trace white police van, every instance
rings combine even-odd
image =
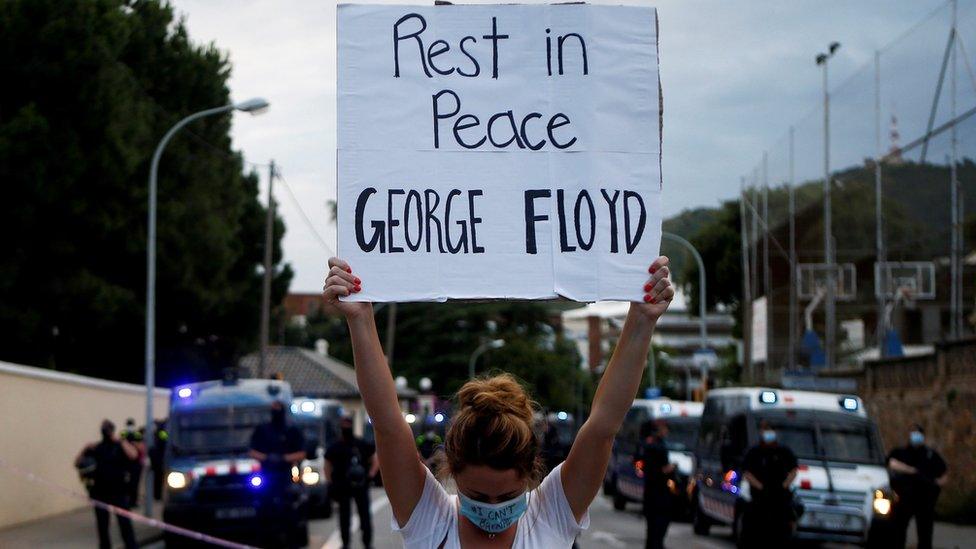
[[[628,502],[641,502],[643,498],[644,475],[642,461],[635,458],[642,442],[640,436],[641,425],[650,420],[663,419],[668,429],[666,441],[669,451],[669,461],[676,466],[675,477],[669,486],[675,496],[676,516],[680,516],[688,501],[686,487],[693,472],[693,452],[698,436],[699,421],[703,408],[703,403],[687,401],[676,401],[666,398],[652,399],[635,399],[625,418],[623,425],[615,438],[613,450],[604,481],[604,493],[613,497],[614,508],[622,511]]]
[[[860,398],[850,395],[753,387],[716,389],[709,393],[702,416],[699,439],[695,453],[696,469],[692,491],[694,532],[706,536],[712,524],[732,525],[735,538],[740,541],[743,511],[750,498],[748,482],[743,481],[742,462],[747,449],[759,443],[759,423],[766,420],[777,433],[778,443],[791,449],[799,460],[798,473],[792,487],[804,510],[793,535],[799,539],[861,543],[875,543],[888,528],[892,504],[881,441],[875,424],[867,415]]]

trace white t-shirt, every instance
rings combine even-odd
[[[545,478],[539,487],[529,492],[528,507],[517,523],[513,549],[543,549],[571,547],[576,536],[589,525],[588,511],[577,524],[559,478],[562,464],[558,464]],[[402,533],[405,549],[436,549],[443,540],[445,549],[460,549],[458,522],[459,513],[458,496],[447,492],[430,471],[426,469],[426,477],[423,494],[403,528],[399,528],[395,517],[391,520],[393,531]]]

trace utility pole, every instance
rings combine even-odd
[[[768,199],[768,153],[764,150],[762,162],[762,183],[763,187],[762,194],[763,238],[763,295],[766,299],[766,329],[767,353],[765,369],[768,373],[773,367],[772,355],[769,351],[773,326],[770,312],[772,307],[771,274],[769,260],[769,239],[770,235]]]
[[[963,336],[963,289],[962,282],[963,266],[962,262],[963,248],[963,242],[962,219],[964,215],[961,205],[963,196],[957,173],[958,154],[957,149],[958,140],[956,123],[951,126],[951,164],[950,169],[951,183],[951,219],[952,225],[950,262],[951,266],[951,313],[950,332],[953,338],[958,339]],[[951,55],[950,90],[950,119],[955,120],[956,116],[957,84],[956,70],[957,60],[956,44],[957,26],[957,0],[952,0],[952,31],[953,45]]]
[[[824,150],[824,253],[827,266],[827,281],[825,311],[825,363],[828,368],[833,367],[835,358],[834,343],[835,338],[836,292],[836,274],[835,270],[836,260],[833,246],[830,167],[829,97],[828,82],[828,61],[841,45],[837,42],[832,42],[828,48],[828,53],[821,53],[816,57],[816,61],[823,69],[823,91],[824,131],[823,139]]]
[[[796,250],[796,230],[795,223],[796,219],[794,168],[794,129],[792,125],[789,130],[789,187],[788,198],[790,243],[789,258],[790,268],[789,325],[789,353],[788,364],[791,371],[796,371],[796,340],[797,330],[796,326],[797,304],[796,269],[797,265]]]
[[[745,202],[746,198],[745,187],[745,180],[743,176],[740,181],[740,224],[743,283],[743,292],[744,302],[742,306],[744,343],[743,347],[744,367],[747,373],[749,382],[754,382],[754,376],[751,352],[752,330],[751,326],[752,318],[751,312],[752,300],[750,276],[750,250]]]
[[[266,215],[264,262],[264,269],[260,326],[260,359],[258,377],[264,379],[267,375],[267,354],[269,341],[270,319],[270,299],[272,276],[272,268],[275,208],[273,193],[273,184],[275,177],[275,162],[271,160],[269,166],[268,197]]]
[[[880,80],[880,52],[875,51],[875,126],[876,148],[875,175],[875,194],[876,210],[875,215],[876,231],[876,262],[880,268],[886,260],[886,252],[884,244],[883,211],[882,164],[883,153],[881,141],[881,103]],[[887,331],[886,320],[886,297],[883,291],[876,291],[878,300],[877,307],[877,321],[876,336],[880,357],[885,358],[885,339]]]

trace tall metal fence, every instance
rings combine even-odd
[[[758,382],[770,382],[848,366],[874,357],[925,352],[927,344],[971,333],[974,292],[976,224],[976,115],[976,0],[948,1],[876,53],[874,58],[841,82],[829,85],[826,100],[795,121],[758,159],[754,169],[742,178],[743,291],[745,300],[746,376]]]

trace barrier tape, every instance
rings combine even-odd
[[[122,516],[143,524],[195,540],[230,549],[257,549],[251,546],[226,540],[195,531],[176,526],[138,513],[97,500],[79,492],[51,482],[31,472],[14,465],[0,457],[0,467],[49,489],[67,496],[87,502],[89,505],[103,509],[115,515]]]

